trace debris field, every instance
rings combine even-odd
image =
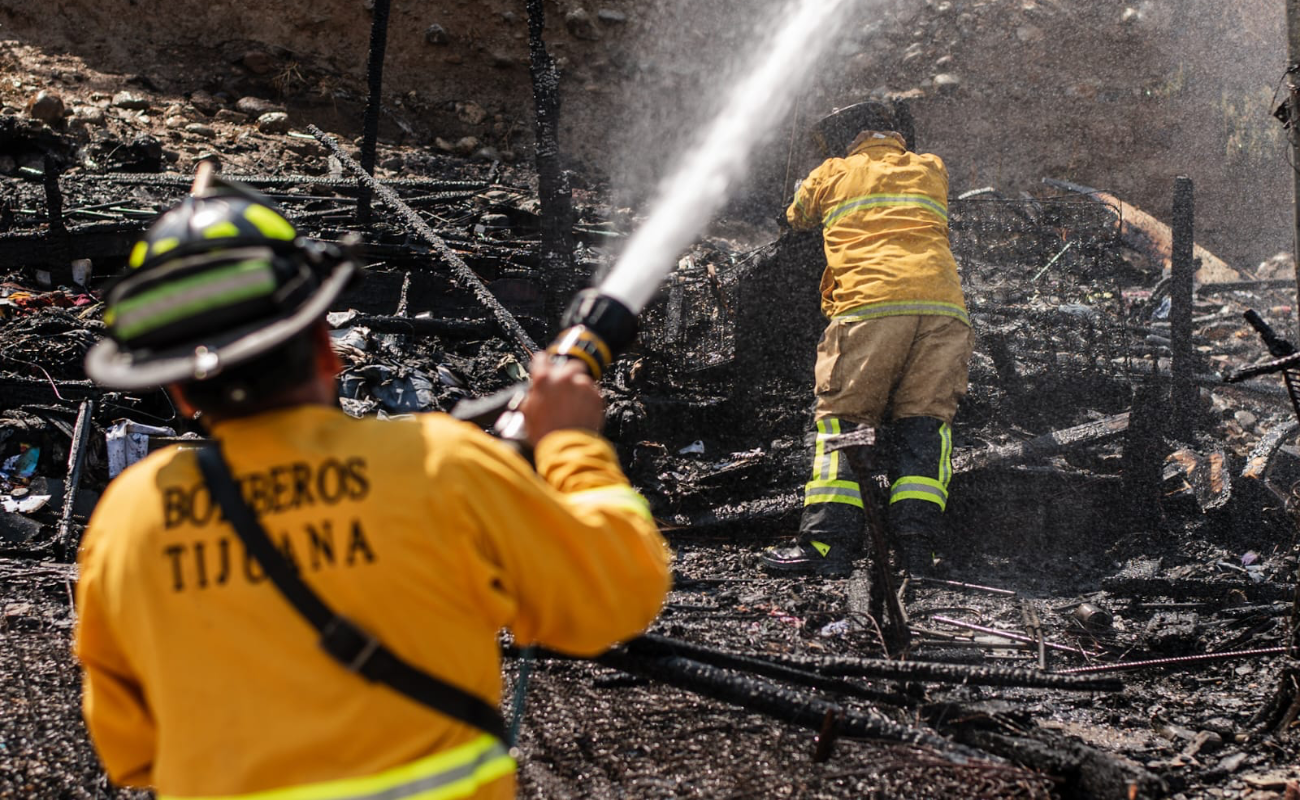
[[[850,579],[776,580],[758,571],[757,555],[796,529],[807,457],[822,242],[737,213],[721,220],[685,255],[642,316],[639,337],[604,378],[608,435],[675,549],[674,591],[648,634],[591,661],[503,645],[506,715],[521,704],[520,797],[1300,798],[1294,658],[1300,485],[1299,412],[1276,373],[1228,384],[1229,373],[1276,356],[1242,316],[1252,308],[1289,338],[1297,288],[1289,255],[1249,268],[1192,248],[1193,183],[1174,181],[1168,208],[1141,208],[1113,194],[1050,176],[1031,194],[979,188],[951,198],[952,237],[977,338],[969,391],[955,424],[953,493],[942,567],[898,586],[908,638],[898,640],[868,553]],[[204,434],[159,392],[108,393],[86,381],[81,359],[103,331],[101,296],[146,226],[190,187],[164,127],[141,122],[95,138],[75,134],[35,102],[22,113],[1,115],[0,260],[0,797],[144,797],[108,785],[79,718],[79,677],[70,652],[75,545],[96,498],[115,473],[150,450]],[[571,259],[561,274],[549,257],[547,166],[488,152],[444,152],[380,143],[378,153],[267,108],[190,96],[178,111],[238,130],[241,151],[222,170],[272,197],[302,233],[336,242],[358,234],[367,280],[330,313],[344,410],[357,416],[443,411],[521,380],[532,343],[546,343],[569,296],[607,270],[640,217],[599,180],[572,188]],[[160,103],[146,87],[120,103]],[[357,177],[369,157],[378,183]]]

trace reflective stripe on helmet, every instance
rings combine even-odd
[[[138,268],[143,264],[147,255],[149,248],[149,244],[144,241],[139,241],[133,247],[129,255],[128,264],[133,269]]]
[[[263,205],[251,204],[243,212],[244,217],[257,228],[263,236],[273,239],[291,241],[297,237],[295,229],[286,219],[272,209]]]
[[[212,224],[203,230],[203,235],[205,239],[238,238],[242,235],[237,225],[227,220]]]
[[[196,313],[234,304],[250,298],[272,294],[278,288],[271,263],[264,260],[250,260],[171,282],[146,291],[117,303],[110,309],[114,333],[122,340],[134,338]]]

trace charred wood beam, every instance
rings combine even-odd
[[[58,531],[58,545],[65,556],[75,554],[78,543],[74,540],[72,516],[78,493],[82,469],[90,432],[93,426],[92,419],[96,402],[92,399],[87,399],[82,402],[76,421],[69,453],[68,470],[64,492],[64,501]]]
[[[382,77],[387,38],[387,32],[391,0],[374,0],[367,69],[368,97],[363,116],[363,129],[360,159],[362,169],[371,176],[374,172],[379,122],[382,103]],[[368,227],[371,220],[372,193],[368,185],[362,184],[359,188],[357,207],[357,223],[362,227]]]
[[[836,733],[841,736],[895,742],[928,747],[956,763],[965,763],[971,759],[987,760],[987,754],[951,742],[930,732],[902,725],[874,715],[870,716],[809,695],[767,682],[732,673],[715,666],[676,656],[640,658],[615,650],[596,658],[597,663],[636,675],[640,675],[675,687],[783,720],[816,731],[821,731],[828,713],[836,717]]]
[[[62,241],[67,232],[63,216],[63,197],[59,184],[60,167],[55,158],[51,154],[46,154],[44,160],[44,188],[47,216],[50,231],[57,241]]]
[[[1011,760],[1018,764],[1063,778],[1065,786],[1069,787],[1068,797],[1083,799],[1151,797],[1166,796],[1166,789],[1161,779],[1133,761],[1106,753],[1075,740],[1055,735],[1040,729],[1034,731],[1032,735],[1016,735],[953,725],[944,727],[951,729],[955,738],[966,744]]]
[[[1102,588],[1115,595],[1154,596],[1216,600],[1226,604],[1235,596],[1244,597],[1247,602],[1259,604],[1293,600],[1295,588],[1272,583],[1259,583],[1172,578],[1111,576],[1103,579],[1101,583]]]
[[[913,702],[905,695],[874,690],[837,678],[824,676],[814,670],[783,665],[760,657],[731,653],[678,640],[647,634],[625,643],[627,653],[637,657],[681,656],[722,668],[750,673],[807,687],[896,706],[910,706]]]
[[[1065,451],[1081,445],[1101,442],[1123,434],[1128,428],[1130,414],[1126,412],[1093,422],[1049,433],[1024,442],[994,446],[978,450],[964,450],[956,452],[952,459],[954,473],[961,473],[1009,462],[1020,462],[1044,457]]]
[[[539,349],[510,312],[495,298],[482,281],[430,226],[392,190],[377,181],[343,150],[333,138],[314,125],[309,125],[308,130],[348,169],[363,183],[367,184],[386,206],[404,220],[412,230],[432,246],[435,252],[448,264],[459,281],[472,290],[478,300],[491,311],[503,333],[513,340],[527,359]]]
[[[541,263],[555,287],[548,293],[547,324],[557,324],[563,311],[563,304],[580,287],[572,285],[574,240],[572,230],[575,217],[570,183],[561,163],[558,138],[559,134],[561,100],[558,71],[554,60],[547,51],[544,38],[545,17],[544,0],[526,0],[529,28],[530,73],[532,84],[536,124],[536,164],[538,174],[542,240]]]
[[[71,226],[62,237],[46,231],[7,232],[0,234],[0,259],[3,263],[47,267],[69,267],[67,252],[73,240],[79,257],[95,260],[120,258],[124,259],[145,226],[113,222]]]
[[[931,683],[1111,692],[1123,690],[1123,683],[1114,679],[1090,680],[1014,668],[963,665],[938,662],[904,661],[842,657],[816,657],[785,655],[746,656],[680,640],[646,634],[627,643],[628,653],[635,655],[679,655],[698,661],[732,669],[753,671],[782,667],[825,677],[849,677]],[[758,672],[769,677],[781,677],[774,672]]]
[[[485,338],[490,337],[496,330],[490,320],[472,320],[404,317],[400,316],[358,315],[348,319],[347,325],[366,327],[378,333],[418,335],[464,339]]]
[[[1173,235],[1170,284],[1171,362],[1174,417],[1171,430],[1189,429],[1193,426],[1195,394],[1194,382],[1195,366],[1193,339],[1193,290],[1195,266],[1193,258],[1194,218],[1194,189],[1192,181],[1183,175],[1175,179],[1173,210]]]
[[[0,401],[6,407],[35,404],[46,404],[60,401],[67,402],[75,402],[100,395],[100,389],[90,381],[53,381],[41,378],[32,378],[10,375],[0,377]]]
[[[278,176],[254,175],[222,175],[226,179],[240,182],[255,188],[271,188],[309,185],[327,188],[335,192],[350,194],[362,191],[356,182],[321,176],[298,175]],[[83,175],[76,180],[81,183],[101,183],[167,186],[189,188],[193,181],[193,176],[147,173],[111,173],[102,175]],[[472,191],[485,189],[490,185],[490,181],[452,181],[433,179],[392,179],[384,184],[395,189],[406,189],[430,192]]]

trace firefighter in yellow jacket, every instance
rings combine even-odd
[[[132,272],[108,293],[106,319],[110,335],[87,356],[88,374],[104,385],[130,390],[164,384],[183,412],[200,411],[234,482],[225,496],[241,496],[284,566],[336,615],[318,630],[268,575],[268,562],[246,547],[212,478],[202,448],[168,447],[127,470],[110,485],[89,524],[80,553],[76,652],[84,666],[84,714],[109,777],[118,784],[153,787],[160,798],[255,798],[259,800],[346,800],[350,798],[513,798],[515,764],[502,738],[498,631],[508,627],[518,641],[588,655],[638,633],[656,616],[668,586],[668,553],[643,500],[627,483],[610,445],[597,434],[604,412],[596,387],[576,366],[533,362],[533,389],[522,408],[536,468],[497,440],[439,413],[392,421],[350,418],[337,407],[337,368],[323,314],[353,277],[356,262],[343,250],[303,239],[263,197],[235,184],[219,183],[160,218],[131,255]],[[409,684],[434,685],[455,711],[443,714],[395,687],[400,663]]]
[[[843,575],[851,571],[851,559],[862,545],[862,491],[846,460],[824,449],[825,438],[857,427],[889,425],[894,448],[888,517],[893,534],[930,545],[940,528],[951,475],[951,423],[966,388],[972,336],[956,265],[950,249],[947,206],[948,175],[939,156],[911,152],[900,129],[910,127],[892,104],[871,101],[837,111],[819,123],[814,134],[827,155],[845,154],[827,159],[802,182],[786,217],[793,228],[822,230],[827,265],[821,280],[822,309],[830,321],[819,345],[815,370],[815,442],[799,535],[792,546],[771,549],[762,556],[763,567],[777,573]]]

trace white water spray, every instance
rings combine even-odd
[[[734,182],[743,175],[751,153],[763,135],[783,116],[821,51],[834,37],[838,16],[852,0],[794,0],[782,18],[790,21],[764,49],[765,57],[748,71],[748,77],[739,84],[699,145],[686,156],[675,173],[662,184],[658,199],[647,221],[634,233],[610,274],[599,288],[600,293],[618,300],[634,313],[639,313],[653,296],[661,280],[674,267],[677,255],[687,249],[724,203]]]

